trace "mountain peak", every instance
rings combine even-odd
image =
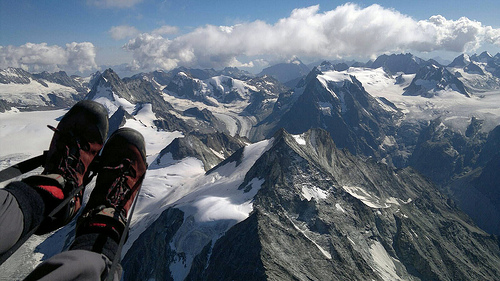
[[[453,62],[448,65],[450,67],[464,67],[470,64],[471,62],[471,61],[470,57],[466,54],[462,54],[454,59]]]
[[[493,57],[489,52],[485,51],[480,54],[479,55],[475,54],[470,57],[472,61],[474,61],[480,63],[488,63]]]
[[[408,74],[412,74],[416,73],[419,68],[426,62],[410,53],[406,54],[400,54],[384,55],[386,54],[380,56],[375,60],[371,66],[371,68],[376,68],[383,67],[387,71],[393,73],[402,72]]]
[[[258,75],[259,76],[267,75],[275,77],[279,82],[285,83],[308,74],[310,70],[306,65],[302,63],[299,59],[295,58],[285,63],[280,63],[266,68],[261,71]]]

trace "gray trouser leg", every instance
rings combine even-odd
[[[56,255],[45,261],[34,270],[25,280],[44,280],[48,281],[67,280],[101,280],[102,277],[106,277],[107,272],[111,266],[111,262],[105,255],[85,250],[70,250]],[[121,276],[121,268],[115,271],[113,280],[120,280]]]
[[[10,193],[4,190],[0,190],[0,254],[5,252],[9,250],[20,238],[24,228],[24,217],[21,209],[17,201],[14,196]]]

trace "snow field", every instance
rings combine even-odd
[[[319,80],[327,90],[327,86],[329,82],[339,83],[345,80],[351,81],[350,75],[355,76],[362,84],[366,91],[375,97],[383,97],[395,104],[405,115],[404,119],[408,121],[415,120],[431,120],[441,117],[444,123],[457,131],[464,132],[469,124],[472,117],[476,117],[485,121],[482,129],[486,132],[491,130],[500,123],[500,90],[491,91],[475,94],[470,99],[465,96],[450,89],[446,91],[436,92],[432,98],[427,98],[419,96],[403,96],[404,90],[411,82],[415,76],[414,74],[402,75],[402,82],[398,84],[396,82],[397,75],[391,76],[384,72],[382,68],[375,69],[361,68],[351,68],[343,72],[332,71],[327,71],[322,75],[318,75]]]
[[[61,97],[70,98],[78,93],[75,89],[55,83],[44,81],[47,85],[47,87],[30,78],[30,84],[20,84],[12,83],[6,84],[0,83],[0,98],[9,102],[31,105],[36,105],[43,106],[47,104],[44,102],[50,100],[47,94],[53,94]]]

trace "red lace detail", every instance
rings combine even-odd
[[[85,173],[85,167],[84,163],[80,159],[80,151],[88,149],[88,145],[85,141],[81,141],[77,138],[70,132],[66,135],[62,134],[60,130],[52,126],[48,125],[49,128],[55,132],[61,134],[61,137],[66,138],[67,142],[75,144],[73,146],[65,145],[64,149],[64,156],[60,158],[62,159],[58,166],[58,170],[62,172],[65,179],[67,180],[72,179],[76,184],[80,184],[79,183],[78,175]]]
[[[133,178],[136,174],[135,169],[131,166],[132,163],[130,159],[124,159],[123,163],[115,167],[104,166],[103,169],[115,170],[118,171],[119,175],[114,181],[110,187],[106,198],[109,204],[115,208],[123,209],[127,202],[130,198],[132,194],[131,188],[127,183],[127,177],[129,176]]]
[[[107,225],[103,223],[90,223],[89,226],[93,227],[91,226],[98,227],[106,227]]]

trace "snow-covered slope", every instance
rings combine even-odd
[[[191,193],[173,204],[135,241],[124,258],[125,279],[184,280],[312,280],[407,280],[424,279],[451,280],[454,276],[466,280],[480,276],[487,279],[500,272],[495,263],[500,260],[500,253],[495,239],[468,222],[466,217],[447,202],[434,186],[410,169],[395,171],[373,161],[363,161],[335,147],[327,132],[320,130],[311,130],[301,135],[292,136],[283,131],[278,132],[273,139],[251,145],[231,157],[209,173],[193,180],[194,185],[187,184],[184,188],[191,189],[196,186]],[[487,257],[483,264],[462,262],[477,255]],[[457,242],[465,237],[475,240],[457,248]]]
[[[490,261],[497,261],[496,244],[451,205],[433,186],[410,169],[396,172],[381,164],[391,156],[414,162],[416,167],[438,166],[432,172],[441,174],[448,180],[456,173],[466,173],[473,169],[480,179],[488,177],[496,162],[491,161],[500,138],[496,134],[487,135],[500,121],[500,91],[487,85],[494,84],[492,56],[463,60],[467,65],[445,68],[461,80],[471,93],[469,97],[452,90],[429,95],[408,96],[403,94],[416,78],[418,69],[424,62],[411,56],[401,56],[412,64],[407,67],[394,57],[381,59],[383,68],[352,67],[342,71],[326,63],[314,70],[293,89],[288,89],[270,77],[230,76],[229,71],[223,72],[180,69],[176,72],[143,74],[136,77],[121,79],[111,69],[95,76],[88,97],[104,104],[113,120],[113,129],[122,126],[135,128],[145,136],[149,167],[132,221],[130,236],[123,253],[127,279],[145,275],[145,279],[171,280],[196,279],[219,280],[225,278],[246,280],[265,272],[270,280],[297,279],[329,279],[325,276],[341,276],[369,280],[385,279],[396,280],[438,279],[455,274],[467,280],[469,272],[480,272],[488,277],[499,271]],[[67,111],[23,112],[13,108],[0,115],[0,169],[40,153],[48,147],[52,133],[45,125],[53,125]],[[25,275],[38,263],[65,248],[71,243],[73,223],[47,236],[33,238],[0,269],[2,277],[18,279]],[[0,84],[14,92],[36,86],[51,88],[50,82],[27,76],[18,83]],[[363,160],[335,147],[329,136],[335,140],[335,144],[373,158]],[[280,125],[290,125],[295,136],[278,130]],[[473,61],[485,74],[464,68]],[[432,165],[418,159],[418,154],[433,161]],[[482,256],[492,257],[478,264],[473,261]],[[480,248],[468,248],[472,238]],[[304,133],[313,127],[322,127],[330,131],[315,130]],[[480,87],[471,87],[473,81],[483,81]],[[230,149],[220,148],[225,144],[236,144]],[[490,173],[480,174],[486,164]],[[253,144],[237,135],[250,137]],[[383,67],[395,70],[389,74]],[[422,153],[433,147],[431,154]],[[86,197],[94,186],[91,182]],[[229,133],[233,139],[223,140]]]
[[[61,110],[37,112],[21,112],[14,109],[0,115],[0,169],[17,163],[28,158],[41,154],[43,150],[47,150],[53,133],[46,125],[56,126],[59,119],[65,114],[66,110]],[[194,175],[202,174],[204,171],[200,161],[196,160],[192,161],[186,160],[183,164],[164,167],[151,166],[144,181],[143,188],[138,202],[136,215],[133,220],[133,224],[142,218],[145,213],[150,213],[154,215],[150,208],[168,196],[169,186],[178,187],[182,181],[178,178],[189,178]],[[7,276],[16,279],[26,274],[39,263],[40,259],[44,260],[57,253],[57,249],[62,249],[68,246],[68,240],[72,240],[70,230],[75,227],[73,223],[57,231],[52,235],[60,239],[48,239],[48,242],[41,244],[49,235],[41,237],[34,236],[19,252],[8,260],[2,267],[2,277]],[[148,163],[151,163],[158,155],[160,151],[174,139],[184,135],[179,132],[158,131],[153,124],[155,118],[150,106],[143,106],[135,113],[135,106],[129,103],[129,112],[135,119],[128,119],[125,126],[136,129],[145,136]],[[104,100],[100,95],[99,100],[105,104],[111,105],[108,110],[113,110],[119,101]],[[93,187],[93,182],[88,186],[85,196],[86,200]],[[28,264],[22,269],[18,268],[15,264]],[[187,164],[187,167],[175,172],[176,168]],[[143,220],[143,227],[147,226],[147,221]],[[32,173],[40,172],[40,168]],[[5,186],[8,182],[4,182],[1,186]],[[132,236],[136,233],[133,228]],[[168,178],[164,175],[173,175]],[[158,212],[162,209],[154,209]]]
[[[449,95],[445,94],[441,95],[436,95],[430,98],[419,96],[404,96],[405,87],[408,87],[415,76],[414,74],[401,74],[392,75],[388,74],[381,68],[374,69],[362,68],[351,68],[344,72],[326,75],[333,81],[339,81],[346,78],[347,75],[353,75],[361,82],[368,93],[375,97],[384,98],[396,105],[405,115],[404,120],[409,122],[416,121],[428,121],[441,117],[445,124],[464,132],[470,122],[470,118],[474,116],[485,121],[484,131],[489,131],[500,123],[500,90],[496,90],[484,92],[479,95],[475,94],[469,98],[458,93]]]
[[[50,103],[56,98],[71,100],[78,94],[76,90],[72,88],[51,82],[46,82],[44,86],[38,81],[31,79],[28,84],[17,84],[13,83],[5,84],[0,83],[0,98],[21,108],[32,106],[50,106]]]
[[[80,100],[86,92],[86,88],[81,83],[67,76],[65,72],[50,74],[45,72],[40,74],[32,74],[17,68],[8,68],[6,69],[0,69],[0,100],[2,100],[10,106],[29,110],[42,108],[64,108],[74,104],[76,100]]]

